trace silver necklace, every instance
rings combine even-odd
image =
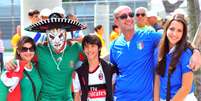
[[[53,55],[52,51],[48,42],[48,48],[50,52],[52,58],[56,66],[56,69],[59,71],[61,71],[60,67],[59,67],[61,63],[62,59],[64,55],[66,46],[64,48],[62,55],[56,59],[55,58]],[[57,61],[58,61],[58,62],[57,63]]]

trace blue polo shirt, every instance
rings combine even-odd
[[[115,92],[115,99],[118,101],[148,101],[152,100],[153,96],[153,85],[154,55],[154,50],[158,44],[160,40],[161,36],[161,33],[155,32],[151,32],[142,31],[138,32],[135,32],[135,33],[132,39],[128,42],[125,39],[123,34],[116,40],[111,44],[110,55],[110,61],[117,66],[119,70],[119,74],[116,79]]]
[[[191,57],[192,53],[190,49],[188,49],[183,52],[181,57],[180,58],[175,70],[172,74],[171,77],[171,82],[170,89],[171,87],[170,95],[171,93],[171,98],[173,98],[181,87],[182,85],[182,78],[183,74],[184,74],[188,72],[192,72],[192,71],[188,65],[189,65],[189,61]],[[168,53],[166,56],[166,69],[164,77],[161,77],[160,75],[160,96],[162,99],[166,99],[167,90],[166,87],[167,89],[168,74],[168,70],[171,60],[172,53]],[[194,91],[194,83],[193,85],[190,93]]]

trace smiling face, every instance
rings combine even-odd
[[[167,30],[167,37],[169,41],[170,48],[171,48],[177,44],[181,39],[184,31],[184,27],[182,23],[178,21],[172,21],[170,25]]]
[[[17,50],[18,54],[20,55],[21,59],[26,61],[29,62],[31,61],[34,56],[35,52],[35,50],[31,43],[28,43],[28,42],[24,44],[20,50]]]
[[[51,46],[54,50],[56,53],[61,53],[64,49],[66,45],[66,39],[65,41],[66,37],[66,36],[65,32],[66,33],[65,29],[50,29],[52,30],[47,30],[47,32],[46,32],[48,36],[48,40]]]
[[[96,44],[86,44],[84,47],[84,52],[86,55],[88,60],[90,60],[97,59],[99,56],[99,50],[100,50]]]
[[[87,35],[83,38],[82,43],[82,47],[84,51],[85,55],[86,54],[88,61],[93,61],[99,59],[100,54],[102,45],[101,42],[100,38],[96,35]]]
[[[119,27],[122,32],[133,31],[134,29],[134,20],[133,16],[134,18],[134,13],[133,13],[131,8],[127,7],[122,8],[119,12],[118,10],[118,14],[116,15],[114,20],[116,25],[119,26]]]

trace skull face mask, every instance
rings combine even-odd
[[[70,20],[71,19],[62,18],[62,16],[58,13],[52,13],[48,18],[48,19],[40,21],[40,22],[35,23],[31,25],[26,28],[25,29],[25,30],[33,32],[46,32],[48,41],[48,45],[49,49],[53,50],[54,52],[58,54],[63,52],[64,51],[67,44],[66,39],[66,31],[72,31],[81,30],[86,28],[87,27],[83,25],[76,21]]]
[[[59,29],[51,29],[46,31],[48,38],[49,43],[50,45],[57,54],[59,54],[59,53],[63,52],[66,46],[66,39],[65,41],[66,37],[66,30],[64,29],[57,28]]]

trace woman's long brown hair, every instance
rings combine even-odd
[[[169,42],[167,36],[167,31],[170,26],[170,24],[174,21],[181,22],[183,25],[183,34],[181,39],[176,45],[174,52],[172,54],[172,59],[170,63],[170,67],[168,71],[168,72],[172,73],[175,69],[180,57],[185,49],[188,47],[187,36],[187,25],[186,21],[183,16],[179,15],[175,15],[166,25],[166,27],[165,27],[163,35],[159,45],[158,60],[158,64],[156,69],[156,73],[162,76],[164,76],[165,72],[166,68],[165,70],[166,64],[166,54],[168,54],[169,50]]]

